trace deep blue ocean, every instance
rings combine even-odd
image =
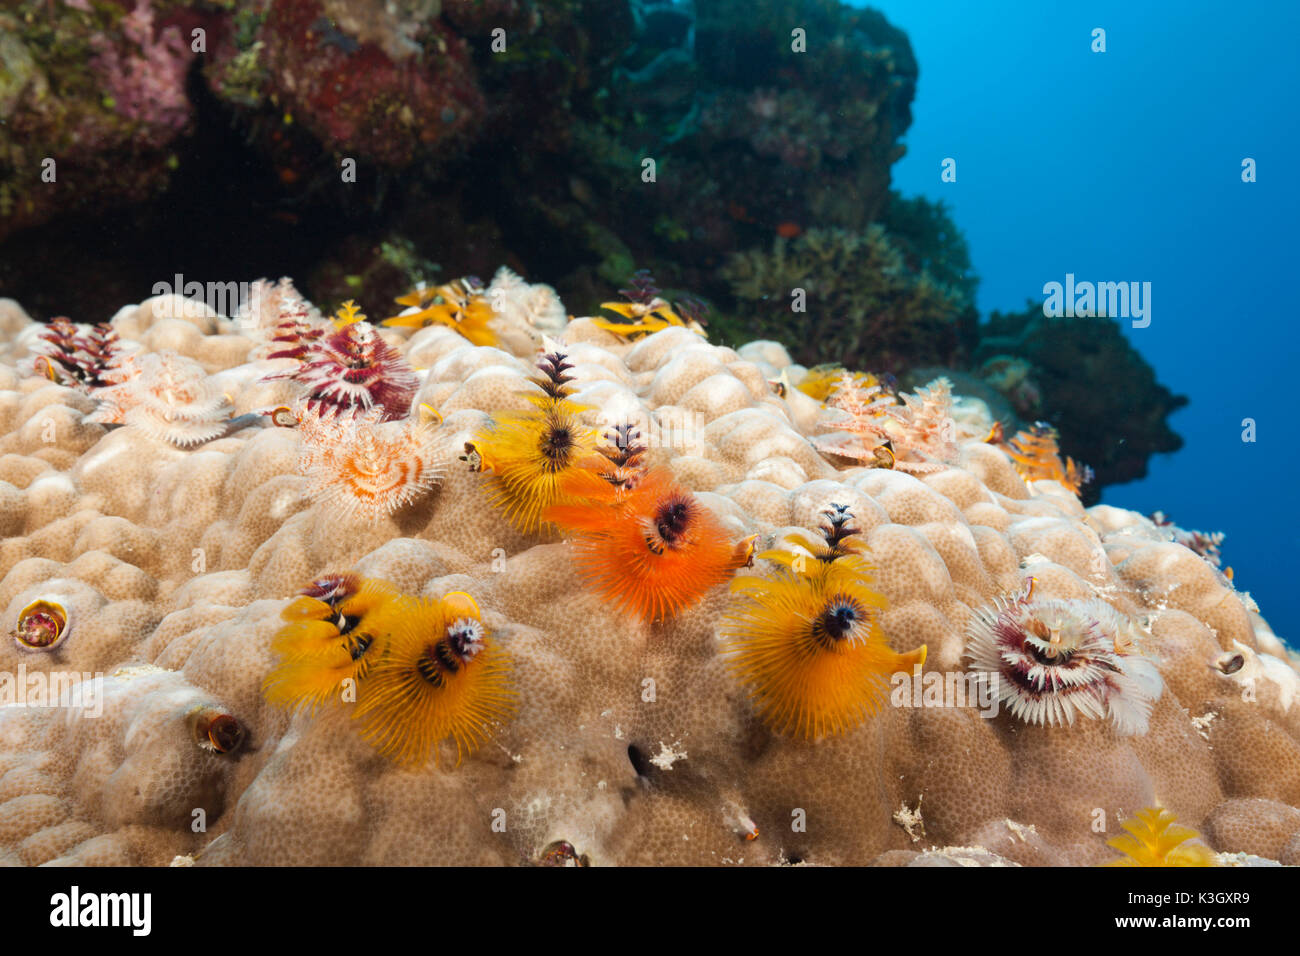
[[[874,0],[870,4],[908,34],[921,69],[905,157],[894,166],[895,188],[947,202],[971,249],[981,315],[1043,301],[1043,285],[1073,273],[1081,281],[1151,281],[1151,325],[1125,331],[1166,387],[1191,399],[1170,421],[1186,443],[1177,453],[1154,456],[1145,480],[1105,488],[1103,502],[1149,514],[1158,508],[1183,528],[1225,532],[1222,563],[1233,568],[1237,588],[1252,593],[1275,631],[1295,646],[1300,638],[1300,616],[1294,598],[1294,557],[1300,546],[1294,478],[1300,466],[1300,429],[1296,423],[1297,278],[1295,231],[1300,214],[1300,185],[1290,164],[1300,159],[1300,61],[1293,48],[1300,31],[1300,2],[1058,2],[1035,0]],[[943,159],[957,159],[957,182],[940,181]],[[1255,159],[1256,182],[1242,182],[1242,162]],[[1105,29],[1106,51],[1092,52],[1095,28]],[[1243,442],[1244,419],[1254,419],[1256,442]]]

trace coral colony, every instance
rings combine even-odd
[[[697,302],[668,303],[645,272],[635,276],[608,318],[566,317],[554,291],[502,269],[489,287],[469,277],[401,296],[404,311],[376,326],[350,301],[326,317],[285,280],[255,283],[257,299],[232,320],[170,295],[123,309],[107,324],[37,323],[3,300],[3,595],[12,624],[5,660],[33,669],[103,673],[102,718],[79,725],[38,706],[0,710],[8,778],[41,769],[41,804],[0,804],[0,858],[10,862],[279,863],[909,863],[920,832],[934,849],[1026,864],[1213,865],[1243,853],[1295,861],[1293,782],[1300,764],[1299,674],[1251,600],[1218,568],[1221,539],[1113,507],[1080,505],[1088,468],[1060,455],[1053,429],[1042,422],[1007,439],[986,406],[940,379],[908,393],[879,370],[799,365],[773,340],[727,350],[708,343]],[[799,780],[818,787],[818,811],[845,823],[795,832],[783,823],[806,798]],[[687,412],[694,432],[686,446],[648,440],[663,421]],[[197,805],[211,817],[206,834],[181,825]],[[1105,833],[1090,827],[1096,807],[1115,822]]]
[[[1185,511],[1144,513],[1097,503],[1103,487],[1144,477],[1150,457],[1181,446],[1167,418],[1188,401],[1161,385],[1134,343],[1153,316],[1151,281],[1060,270],[1025,311],[981,316],[967,243],[945,203],[899,194],[892,166],[905,152],[920,68],[908,37],[875,9],[838,0],[246,0],[34,0],[0,6],[0,288],[0,415],[0,866],[859,865],[1193,866],[1300,864],[1300,661],[1271,630],[1222,536]],[[104,923],[100,896],[73,888],[51,902],[62,925]]]

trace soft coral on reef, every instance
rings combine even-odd
[[[794,358],[810,367],[832,356],[847,366],[870,367],[895,373],[914,366],[952,364],[959,350],[957,320],[967,304],[961,292],[940,283],[927,270],[911,271],[881,224],[873,224],[860,233],[836,229],[812,229],[792,241],[778,236],[770,251],[756,250],[735,254],[720,273],[731,282],[732,292],[752,315],[760,334],[794,343]]]

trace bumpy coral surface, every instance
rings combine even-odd
[[[780,344],[759,341],[734,352],[675,326],[630,341],[582,318],[545,330],[545,352],[563,352],[583,426],[604,434],[632,421],[646,444],[645,467],[665,470],[734,542],[757,535],[755,563],[733,571],[748,595],[820,558],[811,544],[829,509],[850,515],[872,574],[872,632],[914,670],[897,673],[875,713],[811,738],[768,725],[728,661],[726,623],[737,599],[724,581],[666,617],[632,615],[583,579],[572,544],[551,525],[521,531],[493,506],[491,477],[457,456],[492,420],[535,410],[538,344],[475,346],[448,326],[372,330],[414,370],[419,385],[405,417],[437,439],[417,447],[442,480],[362,516],[337,506],[346,489],[300,471],[304,436],[292,417],[268,413],[303,400],[292,357],[269,359],[279,321],[236,322],[167,296],[120,310],[112,326],[143,363],[183,367],[194,391],[230,403],[222,432],[180,447],[152,429],[94,421],[95,398],[36,372],[42,330],[11,300],[0,303],[0,604],[14,634],[0,642],[0,693],[59,685],[65,706],[0,707],[0,863],[395,864],[1099,864],[1113,859],[1122,823],[1148,807],[1163,807],[1218,852],[1300,858],[1300,675],[1246,593],[1145,516],[1102,505],[1087,509],[1057,481],[1022,479],[1005,451],[985,439],[987,412],[958,395],[952,402],[954,454],[921,475],[821,455],[812,440],[825,433],[826,410],[802,390],[772,386],[802,376]],[[423,611],[437,626],[411,644],[409,671],[450,681],[486,645],[509,658],[510,704],[461,735],[477,744],[458,761],[454,740],[429,762],[396,761],[343,703],[315,709],[275,706],[264,697],[286,611],[317,580],[344,573],[389,583],[412,608],[473,607],[475,614]],[[1026,722],[1013,710],[958,697],[972,675],[969,635],[1028,586],[1043,608],[1088,608],[1086,643],[1044,613],[1027,622],[1020,653],[1047,657],[1020,674],[1023,693],[1052,693],[1033,674],[1063,673],[1076,645],[1097,650],[1095,663],[1159,671],[1142,697],[1142,720],[1104,720],[1083,709],[1073,721]],[[448,725],[429,698],[398,687],[389,697],[423,707],[420,748]],[[343,632],[357,624],[343,612],[330,626]]]

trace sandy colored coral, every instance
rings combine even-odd
[[[667,468],[735,540],[757,534],[759,552],[815,528],[832,502],[851,508],[886,603],[879,629],[897,654],[928,646],[924,675],[964,675],[965,633],[976,611],[1033,580],[1043,600],[1106,602],[1125,624],[1118,646],[1149,657],[1164,680],[1145,733],[1119,735],[1108,720],[1042,727],[970,706],[914,706],[910,689],[844,735],[815,741],[771,733],[726,665],[722,623],[733,599],[723,584],[665,621],[639,621],[583,586],[570,545],[554,532],[520,533],[493,508],[485,477],[451,455],[442,484],[367,523],[349,520],[297,472],[303,436],[260,415],[275,387],[258,383],[285,361],[264,359],[275,324],[236,324],[163,298],[121,310],[113,325],[147,354],[172,351],[198,364],[240,417],[223,436],[182,449],[130,428],[88,422],[92,400],[24,369],[37,330],[14,302],[0,302],[0,606],[11,626],[33,601],[55,601],[69,613],[68,635],[48,654],[0,641],[0,674],[103,674],[100,716],[39,707],[0,709],[0,859],[19,863],[166,864],[179,854],[204,864],[529,864],[555,859],[559,840],[593,864],[1098,864],[1115,856],[1105,843],[1141,807],[1165,806],[1217,851],[1296,860],[1300,791],[1300,674],[1248,595],[1145,517],[1109,506],[1087,508],[1057,481],[1023,482],[1005,452],[958,429],[958,449],[941,470],[921,475],[833,462],[816,450],[817,402],[795,388],[782,397],[769,382],[799,374],[781,345],[759,341],[734,352],[675,327],[627,343],[583,318],[546,332],[572,363],[574,398],[592,429],[633,421],[648,443],[647,465]],[[518,709],[473,756],[411,770],[387,761],[343,714],[293,714],[268,706],[261,693],[283,607],[314,578],[347,571],[388,581],[414,599],[471,593],[488,631],[510,657]],[[458,450],[497,413],[523,410],[536,355],[473,345],[445,326],[386,338],[420,377],[415,402],[441,411],[439,445]],[[246,736],[230,753],[204,747],[194,721],[229,714]]]

